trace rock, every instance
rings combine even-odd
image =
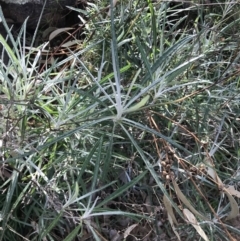
[[[27,24],[28,28],[35,29],[39,20],[43,8],[45,3],[45,0],[0,0],[0,4],[5,18],[9,18],[13,20],[17,24],[21,25],[28,16],[29,18]],[[60,27],[64,26],[65,22],[65,16],[69,11],[65,6],[74,6],[77,0],[46,0],[46,4],[44,10],[43,14],[41,19],[40,26],[51,26]]]

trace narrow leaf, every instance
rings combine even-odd
[[[168,212],[167,216],[168,214],[168,218],[173,231],[177,237],[179,241],[181,241],[181,239],[177,231],[176,232],[176,228],[175,228],[173,220],[170,214]]]
[[[43,229],[43,232],[41,234],[40,240],[44,240],[44,239],[49,233],[56,225],[59,221],[62,216],[62,212],[60,212],[56,218],[51,222],[49,226],[48,225],[44,231]]]
[[[125,192],[130,188],[132,187],[137,183],[146,175],[147,171],[145,171],[143,172],[131,181],[119,188],[107,197],[95,207],[98,208],[104,205],[115,198],[119,196],[124,192]]]
[[[237,197],[240,198],[240,192],[235,189],[234,186],[228,186],[230,187],[226,188],[227,192],[232,195]]]
[[[178,225],[178,223],[175,216],[173,212],[172,206],[166,195],[164,195],[163,200],[164,205],[167,211],[168,215],[170,215],[173,222],[177,225]]]
[[[62,241],[70,241],[75,240],[75,238],[78,234],[80,229],[82,226],[82,224],[79,224],[72,232],[68,234],[68,236]]]
[[[134,224],[130,226],[125,230],[124,235],[124,239],[128,237],[131,232],[138,224]]]
[[[155,171],[150,162],[145,155],[143,151],[138,145],[135,140],[122,124],[120,124],[122,128],[127,135],[138,152],[145,163],[145,164],[147,168],[150,172],[152,176],[155,180],[158,186],[161,190],[167,197],[178,214],[183,218],[183,214],[182,213],[178,207],[171,199],[169,196],[163,183],[160,181],[159,176]],[[127,120],[126,118],[125,120]],[[135,123],[137,123],[136,121]]]
[[[50,41],[56,37],[58,35],[69,30],[73,29],[74,28],[60,28],[52,32],[49,36],[49,41]]]
[[[198,223],[196,217],[187,209],[183,209],[183,213],[188,221],[189,221],[191,225],[195,228],[198,233],[205,241],[209,241],[209,240],[205,233]]]
[[[227,217],[226,220],[228,220],[236,218],[239,214],[239,210],[238,205],[236,201],[229,192],[225,189],[223,190],[224,192],[228,197],[230,203],[231,209],[231,211]]]
[[[209,159],[205,159],[205,161],[207,164],[208,165],[207,170],[208,175],[215,181],[219,188],[220,188],[224,185],[223,184],[221,180],[218,176],[216,172],[213,168],[213,166],[210,160]]]
[[[184,204],[186,206],[197,216],[202,218],[203,220],[207,220],[206,217],[205,217],[196,210],[190,203],[180,189],[177,184],[175,180],[173,180],[173,184],[177,195],[179,198]]]
[[[138,110],[145,105],[148,101],[150,97],[150,95],[145,96],[138,104],[136,104],[133,106],[125,110],[124,113],[126,113],[133,112]]]

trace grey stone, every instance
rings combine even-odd
[[[0,0],[0,4],[5,18],[9,18],[13,20],[17,24],[22,24],[28,17],[27,27],[33,29],[37,26],[43,7],[44,9],[43,14],[40,22],[40,26],[51,26],[60,27],[64,26],[64,17],[68,11],[66,6],[74,6],[77,0],[46,0],[46,5],[45,5],[45,0]]]

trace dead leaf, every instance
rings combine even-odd
[[[173,184],[177,195],[179,198],[184,204],[186,206],[190,209],[192,213],[193,213],[197,216],[202,218],[204,220],[208,220],[208,219],[198,212],[190,203],[180,189],[177,184],[175,180],[173,180]]]
[[[128,237],[131,232],[138,224],[134,224],[130,226],[125,230],[124,235],[124,239]]]
[[[170,202],[166,196],[167,195],[164,195],[163,200],[164,205],[167,211],[168,215],[170,215],[173,222],[177,225],[178,225],[178,223],[174,214],[172,206]]]
[[[224,186],[222,181],[221,180],[218,176],[215,170],[214,169],[212,164],[209,159],[206,158],[205,161],[207,164],[208,165],[206,169],[207,170],[207,174],[215,181],[219,188],[222,188]]]
[[[55,31],[57,28],[55,27],[49,27],[43,31],[42,36],[43,39],[47,39],[47,38],[51,32]]]
[[[181,241],[180,237],[177,231],[176,232],[176,228],[175,228],[173,220],[170,214],[168,213],[167,213],[169,221],[173,231],[177,237],[179,241]]]
[[[186,218],[195,229],[198,233],[205,241],[209,241],[209,240],[205,233],[198,223],[196,217],[187,209],[183,209],[183,213]]]
[[[121,236],[117,230],[113,229],[109,231],[110,240],[113,241],[120,241],[121,240]]]
[[[54,38],[61,33],[65,32],[74,28],[60,28],[58,29],[57,29],[50,34],[49,37],[49,41],[50,41]]]
[[[240,192],[235,189],[234,186],[228,186],[226,189],[228,192],[230,194],[239,198],[240,198]]]
[[[227,189],[224,188],[223,190],[224,192],[228,197],[230,203],[231,209],[231,211],[227,217],[226,220],[228,220],[236,218],[239,214],[239,210],[238,205],[236,201],[232,196],[227,190]]]
[[[61,45],[61,47],[65,47],[69,48],[69,47],[77,45],[81,45],[81,41],[77,40],[72,40],[70,41],[69,41]]]

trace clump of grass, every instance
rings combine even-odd
[[[33,59],[26,54],[21,46],[26,28],[25,23],[16,41],[12,38],[10,30],[5,25],[14,48],[9,48],[3,38],[0,39],[10,58],[9,63],[1,66],[1,104],[2,114],[1,130],[3,134],[1,141],[1,217],[1,240],[101,240],[153,240],[162,239],[169,240],[174,238],[193,240],[197,235],[204,240],[232,240],[239,235],[238,227],[234,223],[238,216],[239,120],[238,38],[228,32],[233,26],[229,16],[236,15],[234,4],[228,2],[220,6],[217,13],[205,8],[199,3],[192,4],[183,12],[194,11],[202,14],[193,16],[186,26],[181,19],[172,21],[172,17],[182,13],[181,8],[170,8],[169,3],[123,1],[107,9],[104,3],[90,3],[84,14],[88,20],[83,24],[86,38],[81,42],[74,40],[77,45],[73,48],[69,39],[62,46],[68,51],[67,58],[54,59],[47,48],[48,42],[34,49],[36,53]],[[45,49],[52,61],[41,63],[40,59]]]

